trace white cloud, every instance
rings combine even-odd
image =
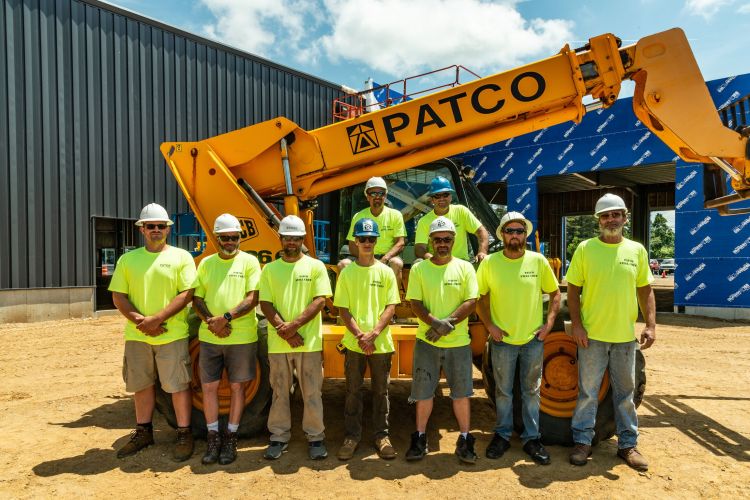
[[[685,8],[690,14],[701,16],[708,20],[716,14],[723,6],[731,4],[735,0],[686,0]]]
[[[531,56],[548,55],[557,51],[572,37],[572,21],[557,19],[524,19],[516,9],[513,1],[500,3],[478,0],[413,0],[407,3],[400,0],[324,0],[327,9],[332,13],[332,33],[320,39],[321,48],[331,60],[361,61],[378,70],[397,76],[459,63],[475,71],[484,72],[518,65]]]
[[[738,8],[738,13],[746,14],[750,14],[750,3],[748,3],[743,5]]]

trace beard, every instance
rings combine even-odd
[[[228,251],[224,248],[223,247],[220,249],[221,253],[225,256],[230,257],[237,255],[239,251],[239,246],[235,247],[233,251]]]
[[[522,250],[524,247],[519,240],[511,240],[506,246],[508,250],[515,252]]]
[[[607,237],[617,237],[622,236],[623,230],[623,226],[621,226],[614,228],[602,227],[601,230],[602,234]]]
[[[284,256],[288,257],[289,258],[295,258],[299,256],[301,251],[300,248],[295,248],[285,247],[283,250]]]
[[[435,253],[438,257],[443,258],[448,257],[451,253],[450,249],[445,248],[435,249]]]

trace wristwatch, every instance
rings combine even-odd
[[[228,322],[231,322],[232,318],[232,316],[230,312],[227,312],[223,314],[223,318]]]

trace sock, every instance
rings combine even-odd
[[[419,432],[419,436],[421,437],[425,435],[425,432]]]
[[[227,430],[231,433],[235,433],[238,431],[239,425],[240,424],[236,424],[228,423]]]
[[[213,431],[218,432],[219,428],[219,424],[218,419],[217,421],[207,424],[207,427],[208,431]]]
[[[137,423],[137,426],[139,426],[151,431],[153,430],[152,422],[148,422],[146,423]]]
[[[462,432],[460,433],[462,437],[467,438],[468,434],[468,432]]]

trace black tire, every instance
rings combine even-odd
[[[573,446],[571,418],[555,417],[540,410],[540,430],[542,442],[546,445],[554,445]],[[596,444],[613,436],[616,431],[612,398],[612,389],[610,388],[598,407],[595,425],[595,435],[591,444]],[[492,361],[489,352],[489,341],[482,360],[482,375],[485,389],[491,404],[495,407],[495,383],[492,368]],[[636,408],[641,405],[646,386],[645,359],[641,351],[637,349],[636,356],[636,391],[634,397],[634,401]],[[519,434],[523,432],[523,427],[518,369],[515,378],[513,405],[514,411],[514,430]]]
[[[257,363],[260,368],[260,383],[254,398],[245,406],[240,423],[238,433],[240,437],[253,437],[266,429],[268,415],[272,393],[269,382],[269,371],[267,339],[267,323],[265,319],[259,318]],[[171,395],[162,390],[160,383],[156,382],[156,408],[173,428],[177,428],[177,421],[172,401]],[[205,437],[207,432],[204,413],[193,406],[191,416],[191,426],[194,437]],[[188,320],[191,342],[196,338],[200,321],[191,311]],[[219,415],[220,428],[226,427],[228,415]]]

